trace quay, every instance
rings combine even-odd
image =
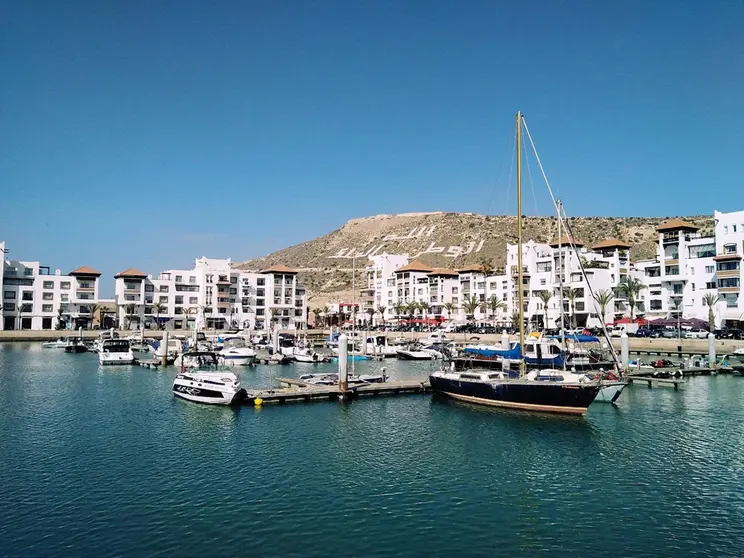
[[[364,395],[378,396],[383,395],[416,394],[428,393],[432,390],[427,378],[414,379],[399,381],[395,380],[381,383],[369,383],[350,386],[343,392],[338,386],[316,386],[293,378],[278,378],[279,383],[287,387],[270,390],[248,390],[244,403],[253,405],[267,403],[275,403],[284,404],[288,402],[335,401],[342,399],[356,399]]]

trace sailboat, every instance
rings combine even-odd
[[[530,411],[565,414],[583,415],[596,397],[601,387],[600,382],[591,379],[585,375],[556,369],[549,369],[526,371],[523,350],[525,343],[523,278],[523,235],[522,216],[521,137],[524,124],[522,112],[516,114],[517,210],[517,247],[519,327],[519,358],[520,366],[518,378],[511,378],[507,371],[477,370],[456,371],[453,363],[430,375],[429,381],[435,391],[456,399],[478,404]]]

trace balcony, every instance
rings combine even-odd
[[[740,286],[730,286],[728,287],[719,287],[718,289],[719,293],[725,294],[728,293],[739,293],[740,291]]]

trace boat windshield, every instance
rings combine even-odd
[[[227,339],[223,342],[223,349],[241,348],[245,348],[246,344],[244,339],[240,337],[235,337]]]
[[[218,363],[215,355],[207,353],[196,353],[192,354],[186,353],[183,356],[183,366],[186,368],[212,369],[217,370]]]
[[[104,342],[102,349],[104,353],[117,353],[128,352],[130,349],[130,344],[128,340],[120,340],[116,339],[114,340],[108,340]]]

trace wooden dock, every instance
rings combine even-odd
[[[314,385],[292,378],[279,378],[280,383],[290,387],[285,387],[272,390],[247,390],[247,396],[244,403],[255,405],[259,399],[261,404],[270,403],[306,402],[319,401],[336,401],[342,398],[347,399],[356,399],[363,395],[390,395],[424,393],[432,391],[427,378],[401,381],[390,381],[382,383],[368,383],[349,386],[344,394],[337,386],[322,386]]]
[[[654,385],[659,386],[673,386],[675,391],[679,390],[679,385],[685,382],[685,380],[676,378],[657,378],[650,376],[629,375],[625,377],[632,384],[637,382],[640,383],[646,383],[649,388],[653,387]]]

